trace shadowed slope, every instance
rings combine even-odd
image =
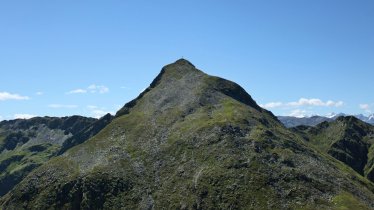
[[[0,196],[4,195],[8,192],[33,170],[47,161],[52,157],[56,156],[59,149],[64,142],[95,121],[96,119],[78,116],[58,118],[56,117],[36,117],[28,120],[20,119],[0,122]]]
[[[320,150],[327,153],[346,164],[359,173],[367,177],[372,181],[374,181],[374,126],[366,123],[352,116],[340,117],[332,122],[325,122],[313,127],[300,126],[292,129],[299,133],[311,144],[315,146]]]

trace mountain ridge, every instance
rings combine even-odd
[[[277,209],[354,208],[369,209],[374,207],[374,185],[356,172],[334,159],[309,147],[302,138],[284,127],[272,113],[260,107],[243,88],[233,82],[216,77],[209,76],[182,59],[164,67],[159,75],[144,92],[117,112],[116,117],[97,134],[88,140],[68,150],[60,156],[52,159],[34,171],[10,192],[0,199],[1,207],[5,209],[27,208],[32,209],[119,209],[123,208],[138,209]]]
[[[362,114],[354,115],[350,115],[342,113],[338,113],[340,114],[334,114],[326,116],[322,116],[316,115],[309,117],[303,117],[283,116],[277,116],[278,119],[287,127],[294,127],[302,125],[311,126],[316,126],[316,125],[325,121],[329,122],[333,121],[339,117],[344,116],[353,116],[367,123],[372,124],[374,125],[374,114],[367,116],[366,116]]]
[[[302,126],[291,128],[294,131],[302,135],[306,141],[315,146],[320,150],[343,162],[353,169],[373,182],[374,166],[374,126],[364,122],[353,116],[341,116],[331,122],[323,122],[314,127]]]
[[[102,121],[109,118],[108,116],[100,119],[89,118],[75,115],[68,117],[36,117],[29,119],[20,119],[4,121],[0,122],[0,196],[3,196],[25,177],[35,169],[51,158],[59,155],[63,152],[76,145],[83,142],[93,135],[97,133],[106,122],[102,123]],[[81,135],[83,131],[87,135]]]

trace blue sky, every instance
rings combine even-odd
[[[235,81],[245,88],[258,103],[279,115],[292,115],[297,116],[337,112],[370,114],[374,107],[374,33],[374,0],[353,1],[349,0],[267,0],[263,1],[237,0],[191,0],[187,1],[165,0],[150,1],[140,0],[133,1],[119,0],[63,0],[52,1],[46,0],[0,1],[0,119],[36,116],[63,116],[76,114],[97,117],[107,112],[114,112],[148,86],[164,65],[175,61],[183,56],[205,72]]]

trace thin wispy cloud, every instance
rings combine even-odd
[[[14,114],[13,118],[16,119],[29,119],[35,117],[36,117],[36,115],[30,114]]]
[[[97,106],[93,105],[89,105],[88,107],[87,105],[87,108],[89,111],[92,117],[96,118],[100,118],[109,113],[113,115],[114,115],[114,111],[109,111],[104,108],[101,108]]]
[[[101,85],[97,85],[93,84],[94,85],[90,85],[88,88],[88,90],[92,93],[99,93],[101,94],[109,92],[109,88],[105,86]]]
[[[103,85],[99,85],[93,84],[83,89],[81,88],[72,90],[67,92],[66,94],[79,94],[92,93],[96,93],[103,94],[109,92],[109,88]]]
[[[14,94],[7,92],[0,92],[0,101],[13,100],[28,100],[31,98],[27,96],[23,96],[18,94]]]
[[[368,104],[360,104],[359,107],[362,111],[363,110],[367,113],[372,113],[372,105]]]
[[[286,105],[291,106],[317,106],[334,107],[339,107],[343,105],[344,104],[343,101],[335,101],[329,100],[325,102],[320,99],[312,98],[313,99],[302,98],[298,100],[300,101],[292,102],[291,102]]]
[[[68,92],[66,93],[68,94],[80,94],[87,93],[87,90],[81,89],[74,89],[76,90],[72,90]]]
[[[330,100],[324,101],[320,99],[314,98],[309,98],[311,99],[305,98],[301,98],[297,101],[289,102],[288,103],[278,102],[271,102],[264,104],[260,104],[260,106],[266,109],[281,108],[285,108],[300,107],[304,106],[311,107],[340,107],[344,105],[344,102],[342,101],[336,101]]]
[[[48,107],[51,108],[59,109],[60,108],[64,108],[71,109],[78,108],[78,107],[77,105],[73,105],[59,104],[49,104]]]
[[[35,93],[35,94],[39,96],[45,94],[43,92],[39,91]]]
[[[305,117],[311,114],[308,112],[308,111],[300,109],[295,109],[297,110],[293,110],[286,116],[290,116],[300,118]]]
[[[260,106],[266,109],[270,109],[280,107],[284,105],[282,102],[269,102],[271,103],[264,104],[260,104]]]

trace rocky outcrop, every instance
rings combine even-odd
[[[38,117],[26,120],[20,119],[0,122],[0,196],[4,195],[8,192],[24,178],[35,169],[53,157],[57,156],[58,152],[62,145],[65,145],[65,141],[72,138],[83,131],[90,125],[98,121],[96,119],[78,116],[77,116],[59,118],[55,117]],[[77,144],[81,143],[89,138],[89,136],[82,136]]]

